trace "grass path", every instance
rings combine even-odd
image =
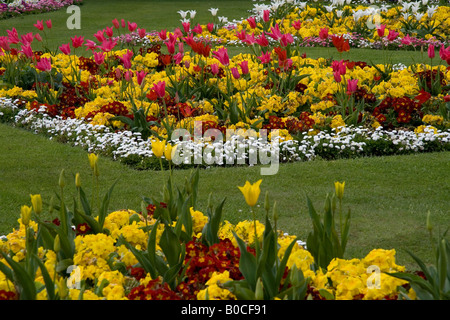
[[[334,191],[333,181],[346,181],[344,208],[351,208],[353,217],[348,252],[350,257],[362,257],[374,248],[397,249],[400,261],[405,264],[412,262],[402,249],[412,250],[424,259],[432,262],[426,224],[426,213],[430,209],[435,230],[449,227],[450,187],[450,152],[441,153],[331,161],[316,161],[281,165],[278,174],[271,176],[260,176],[259,168],[213,168],[201,171],[199,209],[204,210],[210,191],[216,204],[226,196],[225,218],[233,223],[252,218],[237,187],[244,184],[246,180],[253,182],[262,178],[260,203],[262,203],[265,192],[269,191],[271,201],[277,201],[280,229],[305,239],[311,227],[305,200],[306,194],[310,197],[318,210],[322,209],[326,194]],[[54,142],[26,131],[0,124],[0,234],[7,233],[17,226],[17,219],[20,215],[20,205],[30,205],[29,195],[40,193],[45,203],[56,193],[60,170],[64,168],[68,185],[66,194],[76,195],[73,180],[75,173],[80,172],[85,190],[89,192],[92,188],[90,169],[86,151]],[[113,195],[111,210],[127,208],[139,211],[141,196],[159,196],[166,172],[146,171],[136,171],[109,159],[101,158],[100,167],[102,188],[107,189],[116,179],[120,179]],[[174,176],[180,185],[185,177],[189,175],[190,170],[176,170]],[[262,219],[262,207],[258,218]]]

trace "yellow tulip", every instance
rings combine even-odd
[[[178,145],[172,146],[171,144],[167,144],[165,147],[164,154],[165,157],[168,161],[172,160],[173,156],[175,153],[177,146]]]
[[[153,140],[151,144],[152,150],[152,151],[157,158],[161,158],[164,153],[165,146],[166,144],[165,140],[161,141],[157,139],[155,140]]]
[[[335,184],[335,189],[336,195],[338,199],[342,200],[344,192],[345,182],[345,181],[341,183],[336,181]]]
[[[262,181],[262,178],[255,183],[251,185],[249,181],[246,181],[245,185],[241,187],[238,187],[241,191],[243,194],[248,205],[252,207],[255,206],[258,200],[260,193],[260,185]]]
[[[81,186],[81,181],[80,174],[78,173],[76,173],[75,178],[75,184],[77,188],[80,188]]]
[[[30,221],[31,216],[31,212],[32,208],[28,206],[25,205],[21,207],[21,218],[22,222],[25,226],[29,226],[28,225]]]
[[[30,195],[31,199],[32,206],[35,213],[39,215],[42,211],[42,201],[40,193],[35,195]]]
[[[88,155],[89,162],[92,170],[93,169],[95,168],[95,164],[96,164],[98,160],[98,156],[96,154],[92,153]]]

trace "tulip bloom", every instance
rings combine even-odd
[[[269,45],[269,43],[267,39],[263,33],[262,35],[259,35],[261,36],[255,38],[255,42],[259,45],[263,47],[265,47]]]
[[[348,79],[347,82],[347,93],[350,94],[351,94],[357,90],[357,87],[358,79]]]
[[[339,52],[346,52],[350,50],[349,41],[344,39],[344,37],[342,36],[338,36],[332,35],[332,42],[338,51]]]
[[[101,50],[105,52],[109,52],[117,45],[117,41],[119,40],[114,40],[114,41],[110,39],[107,39],[103,41],[101,46],[100,47]]]
[[[24,44],[26,45],[22,45],[21,48],[22,49],[21,52],[28,58],[33,58],[34,56],[32,49],[30,44]]]
[[[319,32],[319,38],[322,40],[328,39],[328,28],[321,28]]]
[[[32,206],[35,213],[39,215],[42,211],[42,199],[40,194],[35,194],[37,195],[30,195]]]
[[[159,32],[158,33],[159,38],[163,41],[167,39],[167,31],[168,30],[164,29]]]
[[[208,31],[211,33],[214,31],[214,23],[208,23],[207,26]]]
[[[25,205],[21,207],[21,222],[26,226],[28,226],[30,221],[31,216],[31,212],[32,208],[28,206]]]
[[[143,81],[144,81],[147,74],[147,72],[143,71],[139,71],[141,72],[136,72],[137,81],[139,85],[142,85]]]
[[[210,65],[211,71],[214,75],[217,75],[219,72],[219,68],[218,64],[215,63]]]
[[[334,184],[335,185],[335,189],[336,195],[338,199],[342,200],[344,192],[345,182],[345,181],[341,183],[336,181]]]
[[[383,37],[385,32],[386,25],[381,25],[376,29],[377,31],[377,33],[379,37]]]
[[[247,74],[249,73],[248,61],[246,60],[243,61],[239,64],[241,68],[242,72],[242,74],[246,75]]]
[[[172,160],[173,157],[176,151],[177,145],[172,146],[171,144],[167,144],[165,147],[164,152],[164,156],[168,161]]]
[[[263,21],[265,22],[269,22],[270,20],[270,11],[268,10],[264,10],[263,13]]]
[[[115,18],[115,19],[112,20],[112,21],[114,28],[119,29],[120,25],[119,21]]]
[[[158,158],[161,158],[164,153],[166,142],[165,140],[161,141],[158,139],[154,140],[152,140],[151,146],[153,154]]]
[[[44,27],[43,22],[43,20],[38,21],[40,20],[38,20],[34,25],[38,30],[43,31]]]
[[[136,30],[137,26],[137,23],[133,22],[131,24],[128,20],[127,24],[128,22],[128,29],[131,33],[132,32],[135,30]]]
[[[83,36],[77,37],[79,36],[75,36],[70,38],[72,40],[72,44],[73,48],[77,48],[82,46],[84,42],[84,38]]]
[[[432,59],[435,57],[435,49],[434,45],[430,44],[428,48],[428,56],[431,60]]]
[[[91,152],[88,156],[88,158],[91,169],[94,169],[98,162],[98,156],[96,154],[92,153]]]
[[[396,39],[399,34],[399,33],[393,30],[390,30],[388,35],[387,38],[390,41],[392,41]]]
[[[294,21],[292,24],[292,26],[295,28],[293,29],[299,30],[301,27],[301,20],[296,20],[298,21]]]
[[[155,92],[159,98],[164,98],[165,94],[165,90],[166,82],[164,81],[159,81],[158,83],[154,84],[153,88],[152,88]]]
[[[262,55],[258,57],[257,57],[261,62],[261,63],[265,64],[270,62],[271,60],[271,54],[269,50],[268,52],[264,53],[262,53]]]
[[[111,38],[113,36],[114,32],[113,28],[112,27],[108,27],[108,25],[105,29],[105,31],[104,31],[109,38]]]
[[[240,77],[240,75],[238,69],[235,67],[233,67],[229,70],[231,70],[232,75],[235,79],[239,79]]]
[[[70,44],[68,43],[66,44],[62,44],[59,48],[63,54],[68,55],[70,55],[71,51]]]
[[[406,35],[406,36],[402,38],[401,43],[404,45],[411,45],[412,43],[412,41],[409,35]]]
[[[229,57],[228,52],[226,48],[221,48],[217,50],[219,51],[213,51],[213,57],[219,60],[220,63],[225,66],[228,66],[230,61],[229,62]]]
[[[248,181],[246,181],[245,185],[241,187],[238,187],[243,194],[247,204],[251,207],[255,206],[258,200],[260,193],[260,185],[262,181],[262,179],[261,179],[256,182],[256,183],[252,184]]]
[[[94,60],[97,65],[100,65],[104,63],[105,57],[105,56],[103,52],[95,52],[93,53],[94,57]]]
[[[52,27],[52,21],[50,20],[45,21],[46,24],[48,29],[51,29]]]
[[[52,69],[51,62],[50,58],[41,58],[39,62],[36,64],[36,68],[41,71],[50,71]]]
[[[249,24],[250,28],[255,29],[257,25],[256,22],[255,18],[253,17],[249,17],[248,19],[247,17],[247,21]]]

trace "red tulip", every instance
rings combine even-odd
[[[120,25],[118,20],[116,18],[112,20],[112,21],[114,28],[119,29]]]
[[[271,54],[269,50],[268,52],[264,53],[262,53],[262,55],[258,57],[257,57],[261,62],[261,63],[265,64],[270,62],[271,60]]]
[[[255,29],[257,25],[256,22],[255,18],[253,17],[249,17],[248,19],[247,17],[247,21],[249,24],[250,28]]]
[[[95,52],[93,53],[94,57],[94,60],[97,65],[100,65],[104,63],[105,57],[105,56],[103,52]]]
[[[127,24],[128,22],[128,28],[130,32],[134,32],[132,31],[136,30],[137,26],[137,23],[133,22],[131,24],[128,20]]]
[[[139,85],[142,85],[143,81],[144,81],[147,74],[147,72],[143,71],[141,71],[136,73],[137,81]]]
[[[50,20],[45,21],[46,24],[48,29],[51,29],[52,27],[52,21]]]
[[[301,27],[301,21],[299,20],[295,21],[292,23],[292,26],[295,28],[293,29],[299,30]]]
[[[158,33],[159,38],[163,41],[167,39],[167,31],[168,30],[164,29],[159,32]]]
[[[110,27],[107,26],[105,30],[106,35],[111,38],[113,35],[113,29],[114,28]]]
[[[249,73],[248,61],[246,60],[243,61],[239,64],[241,68],[242,72],[242,74],[246,75],[247,74]]]
[[[235,67],[233,67],[229,70],[231,70],[232,75],[235,79],[239,79],[240,77],[240,75],[238,69]]]
[[[333,44],[339,52],[346,52],[350,50],[349,41],[344,39],[344,37],[342,36],[338,36],[332,35],[332,40]]]
[[[31,58],[35,56],[34,55],[30,44],[28,43],[21,46],[22,51],[21,49],[21,51],[27,58]]]
[[[377,33],[379,37],[383,37],[385,32],[386,25],[381,25],[376,29],[377,31]]]
[[[435,48],[433,44],[430,44],[428,48],[428,57],[431,59],[435,57]]]
[[[348,79],[347,82],[347,93],[350,94],[356,91],[357,89],[357,87],[358,79]]]
[[[395,40],[399,34],[399,33],[393,30],[389,30],[389,33],[387,37],[388,40],[391,41]]]
[[[213,57],[219,60],[220,63],[222,63],[222,65],[227,66],[229,65],[229,57],[228,52],[226,48],[221,48],[217,50],[219,51],[213,51]]]
[[[270,11],[268,10],[264,10],[263,13],[263,20],[264,22],[268,22],[270,19]]]
[[[138,34],[140,38],[145,38],[146,34],[146,29],[142,28],[138,28]]]

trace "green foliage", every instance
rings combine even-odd
[[[350,210],[345,218],[345,222],[342,225],[342,218],[341,221],[341,231],[339,236],[336,226],[335,221],[336,205],[334,196],[331,198],[327,195],[323,218],[316,211],[310,199],[307,196],[307,201],[309,213],[313,226],[313,230],[308,235],[306,243],[308,250],[314,258],[316,268],[326,269],[330,262],[335,258],[343,258],[347,244],[350,221]]]

